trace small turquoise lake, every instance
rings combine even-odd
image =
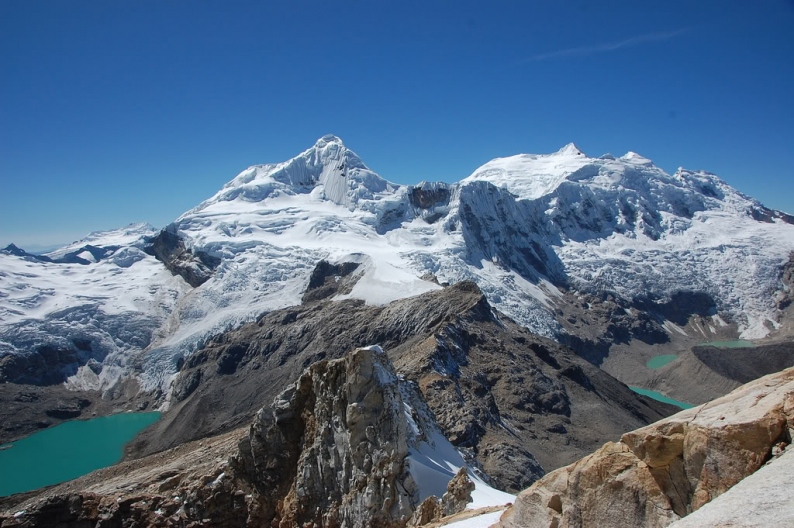
[[[660,393],[656,391],[644,389],[638,387],[630,386],[630,389],[637,393],[651,398],[661,402],[674,405],[679,407],[682,409],[686,409],[694,407],[694,405],[683,402],[667,397]]]
[[[122,459],[124,446],[141,431],[158,420],[162,414],[158,412],[141,413],[123,413],[86,420],[76,420],[65,422],[54,427],[40,431],[20,440],[0,446],[0,496],[6,496],[74,479],[97,469],[113,465]]]
[[[670,354],[666,355],[661,355],[655,356],[649,360],[646,364],[647,367],[654,370],[662,367],[671,362],[675,360],[678,356],[674,354]]]

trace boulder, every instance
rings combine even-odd
[[[475,489],[475,485],[469,477],[466,468],[462,467],[449,483],[447,487],[447,492],[443,495],[441,500],[443,508],[444,515],[452,515],[463,511],[472,500],[472,493]]]
[[[472,493],[475,489],[475,485],[469,477],[467,467],[461,467],[453,478],[449,481],[446,493],[440,498],[434,495],[427,497],[419,506],[407,525],[417,527],[437,523],[446,517],[462,512],[472,500]]]

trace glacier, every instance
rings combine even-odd
[[[670,302],[678,292],[703,292],[715,301],[716,317],[736,324],[741,338],[757,340],[778,328],[783,313],[776,300],[787,294],[780,273],[794,251],[794,219],[745,196],[711,173],[681,169],[670,175],[637,153],[590,158],[573,144],[545,156],[524,154],[492,160],[456,184],[422,182],[417,185],[396,185],[377,175],[337,137],[329,134],[290,161],[248,167],[212,196],[166,226],[191,252],[209,255],[219,263],[206,281],[195,287],[171,272],[147,249],[158,230],[144,224],[96,234],[48,254],[53,260],[68,254],[83,255],[82,263],[47,262],[0,250],[0,359],[46,350],[71,350],[70,362],[58,364],[71,387],[114,389],[122,378],[136,376],[144,389],[166,391],[182,360],[215,335],[271,311],[299,303],[316,263],[358,262],[356,285],[337,298],[353,298],[381,305],[463,280],[475,280],[493,306],[539,335],[555,338],[563,332],[555,309],[567,293],[586,293],[654,303]],[[85,253],[87,246],[104,250]]]

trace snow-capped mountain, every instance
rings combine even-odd
[[[0,355],[24,357],[41,350],[73,351],[75,360],[58,363],[76,386],[109,386],[123,369],[139,369],[145,388],[166,388],[179,362],[215,334],[255,318],[263,312],[299,303],[317,262],[357,262],[357,281],[347,293],[336,295],[382,304],[466,279],[476,281],[492,305],[538,334],[553,337],[563,333],[556,309],[568,294],[585,293],[618,297],[627,308],[667,303],[679,292],[700,292],[714,303],[713,325],[735,323],[743,338],[760,338],[777,328],[781,316],[779,301],[790,294],[779,277],[794,248],[794,219],[737,192],[715,175],[681,169],[671,176],[638,154],[589,158],[571,143],[549,155],[520,155],[491,161],[457,184],[423,183],[416,186],[395,185],[378,176],[336,137],[329,134],[295,158],[279,164],[253,166],[240,173],[213,196],[181,216],[157,237],[146,225],[92,236],[48,255],[54,259],[88,246],[104,251],[81,251],[86,264],[47,262],[5,251],[0,257]],[[88,356],[105,363],[103,370],[86,366]]]
[[[181,278],[175,277],[156,260],[142,251],[146,240],[158,231],[147,224],[136,224],[117,230],[93,233],[85,239],[45,255],[50,261],[27,255],[19,256],[0,250],[0,360],[6,368],[5,377],[10,378],[9,369],[21,383],[59,381],[66,377],[74,388],[89,389],[112,384],[127,370],[132,359],[144,350],[173,309],[176,301],[191,289]],[[67,254],[87,257],[77,262],[60,262]],[[99,260],[95,256],[106,255]]]

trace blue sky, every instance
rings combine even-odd
[[[712,171],[740,190],[775,208],[794,213],[794,2],[785,0],[729,1],[420,1],[295,1],[3,0],[0,4],[0,245],[15,242],[23,247],[69,242],[91,231],[145,220],[160,227],[209,196],[248,165],[288,160],[328,132],[338,135],[374,170],[391,181],[410,184],[425,180],[458,181],[495,156],[551,152],[572,141],[590,156],[635,150],[670,172],[681,166]]]

